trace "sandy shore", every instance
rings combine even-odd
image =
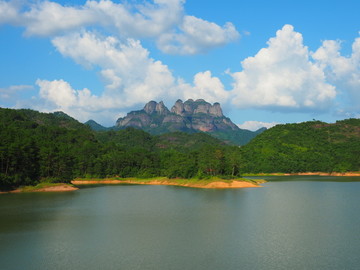
[[[137,181],[129,180],[73,180],[71,184],[78,185],[104,184],[128,184],[151,185],[160,185],[175,186],[179,186],[196,188],[200,188],[211,189],[209,188],[218,189],[241,188],[259,187],[261,186],[256,184],[244,181],[237,181],[235,180],[226,182],[216,181],[204,184],[202,183],[196,184],[198,183],[177,183],[175,179],[174,181],[164,180],[143,181],[135,180]]]
[[[117,184],[126,184],[149,185],[156,185],[179,186],[196,188],[215,189],[223,189],[240,188],[261,187],[261,186],[250,182],[233,180],[224,182],[220,181],[217,181],[205,183],[201,181],[198,183],[190,182],[192,183],[187,183],[183,181],[181,183],[174,180],[153,180],[149,181],[133,180],[126,179],[122,180],[108,179],[102,180],[73,180],[71,183],[78,186],[85,185]],[[54,186],[49,186],[41,188],[27,187],[19,188],[15,190],[9,191],[0,191],[0,194],[11,193],[43,192],[65,192],[78,190],[78,188],[68,184],[59,184]]]
[[[18,188],[18,189],[6,192],[0,192],[0,194],[9,193],[17,193],[36,192],[66,192],[78,190],[78,188],[67,184],[60,184],[60,185],[44,187],[43,188],[35,189]]]
[[[67,185],[61,185],[57,186],[53,186],[39,189],[33,192],[62,192],[73,191],[78,190],[78,188],[73,186]]]

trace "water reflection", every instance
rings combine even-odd
[[[354,236],[360,235],[360,218],[358,214],[360,183],[296,181],[268,182],[263,188],[220,190],[212,190],[159,186],[103,186],[95,188],[85,188],[73,193],[41,194],[6,194],[0,196],[0,260],[2,269],[208,269],[357,269],[360,262],[357,251],[360,247],[360,239]]]

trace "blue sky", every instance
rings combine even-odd
[[[279,123],[300,122],[314,119],[330,122],[351,117],[360,117],[360,2],[356,0],[287,1],[283,0],[263,1],[258,0],[248,1],[225,0],[221,1],[167,0],[139,1],[6,1],[0,0],[0,106],[12,108],[30,108],[46,112],[62,110],[82,122],[93,119],[106,126],[112,126],[117,118],[132,110],[140,109],[150,100],[163,101],[170,108],[177,99],[202,98],[210,102],[220,102],[226,115],[243,128],[254,129]]]

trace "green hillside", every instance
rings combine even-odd
[[[217,139],[206,133],[194,133],[190,134],[182,132],[173,132],[164,134],[155,136],[156,143],[156,147],[163,149],[175,149],[180,151],[184,151],[197,150],[208,145],[215,145],[220,147],[224,145],[225,143],[218,139]]]
[[[15,188],[24,185],[33,185],[43,182],[68,182],[77,177],[159,177],[157,176],[188,178],[197,177],[201,179],[214,176],[219,176],[224,178],[237,177],[242,173],[299,172],[313,171],[332,172],[360,171],[360,119],[350,119],[331,124],[315,121],[296,124],[278,125],[260,134],[248,144],[242,147],[228,145],[206,133],[195,133],[191,134],[176,132],[159,135],[152,135],[142,130],[130,127],[122,130],[94,131],[64,113],[41,113],[30,110],[0,109],[0,190]]]
[[[123,130],[96,132],[63,113],[53,113],[49,114],[28,110],[0,109],[0,190],[12,189],[24,185],[35,185],[41,182],[68,182],[77,177],[147,177],[160,176],[190,178],[196,176],[200,178],[218,175],[223,176],[239,176],[239,148],[224,145],[218,140],[208,135],[199,133],[193,134],[186,134],[179,132],[158,136],[154,136],[136,128],[127,128]]]
[[[360,171],[360,119],[349,119],[330,124],[325,123],[318,121],[314,121],[295,124],[278,125],[266,131],[259,135],[248,144],[242,148],[242,171],[255,173],[260,172],[303,172],[312,171],[333,172]]]
[[[93,120],[89,120],[83,124],[85,124],[85,125],[89,126],[92,130],[97,131],[102,131],[109,130],[109,128],[107,128],[97,123],[97,122]]]

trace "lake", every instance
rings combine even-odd
[[[132,269],[272,269],[360,269],[360,182],[347,182],[358,178],[330,177],[296,177],[269,177],[272,181],[259,188],[224,190],[212,190],[166,186],[144,186],[126,185],[90,187],[67,193],[46,193],[0,194],[0,269],[7,269]]]

